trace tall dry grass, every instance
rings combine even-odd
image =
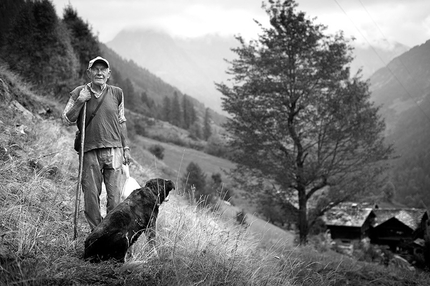
[[[186,203],[185,196],[174,194],[168,203],[163,204],[157,225],[157,256],[148,249],[145,239],[139,239],[134,248],[136,254],[123,266],[128,269],[136,268],[140,271],[153,263],[163,262],[163,271],[172,274],[163,276],[160,280],[161,285],[290,285],[291,272],[282,270],[275,253],[258,248],[259,242],[244,228],[229,221],[223,220],[220,215],[213,213],[209,208],[190,205]]]
[[[257,249],[257,243],[245,229],[224,220],[207,208],[188,205],[178,189],[173,193],[170,201],[162,205],[157,225],[157,248],[155,253],[147,244],[145,237],[141,237],[133,247],[133,253],[126,263],[122,265],[111,262],[91,264],[82,259],[84,240],[89,231],[81,213],[78,225],[79,235],[77,241],[73,240],[73,213],[77,174],[76,155],[72,149],[72,133],[63,127],[58,120],[27,121],[18,117],[13,111],[3,107],[1,115],[0,136],[0,147],[2,151],[0,163],[0,263],[0,285],[7,285],[146,285],[289,285],[289,272],[279,272],[278,262],[273,253]],[[18,125],[24,125],[23,133],[14,128]],[[162,175],[160,170],[153,170],[152,175]]]

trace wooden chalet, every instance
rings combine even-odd
[[[343,203],[336,207],[335,207],[329,211],[322,217],[330,233],[331,239],[340,241],[343,243],[349,243],[356,240],[360,240],[369,237],[371,227],[375,218],[375,215],[372,207],[362,205],[355,203]]]
[[[375,218],[370,235],[371,243],[382,245],[388,245],[393,251],[405,244],[409,244],[417,239],[422,239],[423,237],[425,224],[428,219],[428,212],[424,209],[418,209],[410,208],[401,209],[395,208],[397,209],[374,209]]]
[[[389,246],[392,251],[396,253],[400,253],[419,254],[423,252],[424,244],[424,236],[425,226],[428,219],[428,213],[426,209],[403,208],[378,208],[378,206],[373,206],[354,203],[343,203],[329,211],[323,216],[323,220],[327,228],[330,232],[331,239],[339,245],[349,244],[354,241],[358,241],[366,238],[370,239],[370,243]]]

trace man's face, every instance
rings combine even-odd
[[[92,83],[101,86],[105,84],[109,78],[111,74],[110,70],[106,65],[102,63],[97,62],[92,65],[92,66],[87,72],[87,73],[90,78]]]

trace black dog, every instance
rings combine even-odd
[[[98,262],[102,260],[115,259],[123,263],[128,249],[138,238],[145,230],[149,241],[153,243],[155,236],[155,225],[160,205],[166,198],[171,190],[176,189],[172,181],[158,178],[149,180],[144,187],[133,191],[127,198],[108,214],[96,228],[89,234],[85,241],[85,249],[84,258],[94,262]]]

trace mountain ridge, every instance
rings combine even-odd
[[[370,78],[370,90],[372,94],[371,98],[380,109],[380,114],[384,117],[387,126],[386,133],[386,141],[394,145],[397,157],[392,161],[392,168],[390,176],[390,181],[395,199],[411,207],[420,207],[430,204],[430,196],[427,191],[430,187],[430,181],[428,175],[430,171],[430,81],[430,40],[414,47],[390,61],[388,65],[376,71]]]
[[[147,69],[181,91],[194,97],[221,114],[227,115],[222,109],[221,95],[215,88],[214,82],[226,82],[232,77],[226,73],[230,67],[228,62],[237,57],[231,49],[239,46],[239,42],[233,37],[222,36],[215,34],[210,34],[193,38],[184,38],[172,36],[162,30],[156,30],[148,28],[134,28],[120,31],[112,40],[105,44],[122,57],[135,61],[138,65]],[[389,48],[385,42],[385,47],[365,47],[352,43],[354,58],[351,64],[351,73],[354,74],[362,67],[361,75],[365,79],[370,78],[372,74],[394,58],[408,50],[410,48],[398,43],[391,43]]]
[[[130,30],[124,30],[117,34],[114,39],[106,43],[107,46],[126,59],[131,59],[136,62],[139,66],[146,68],[161,78],[168,83],[176,87],[183,92],[199,100],[220,114],[226,115],[221,106],[221,95],[216,89],[214,83],[228,80],[228,76],[225,72],[229,66],[223,59],[231,60],[234,54],[229,50],[235,45],[236,41],[234,38],[229,39],[216,35],[209,35],[196,39],[172,37],[166,33],[147,29],[134,29]]]

